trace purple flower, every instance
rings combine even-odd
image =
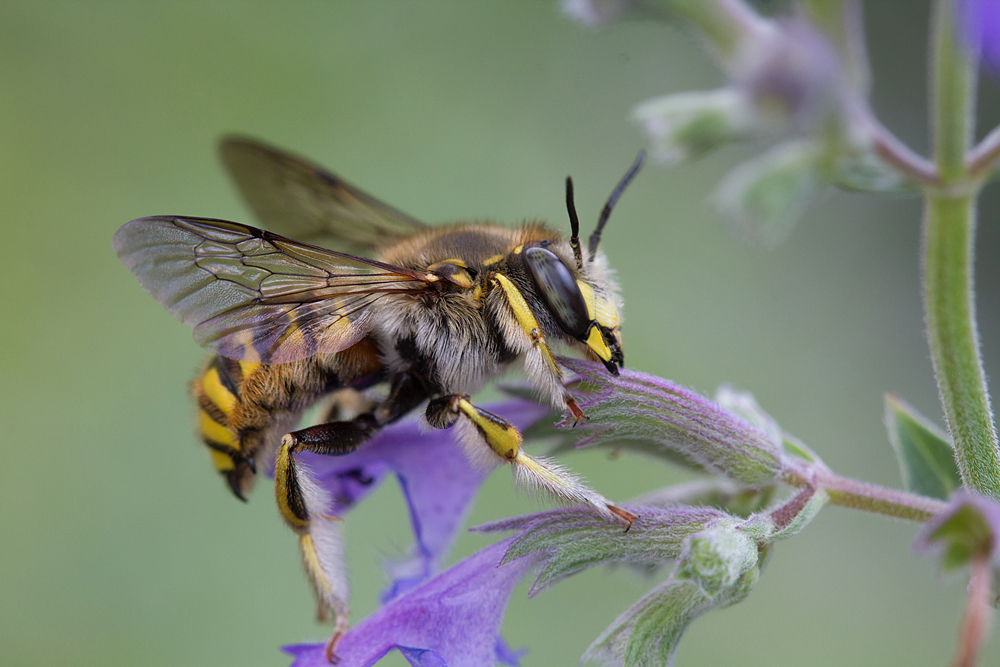
[[[487,548],[455,565],[433,579],[414,589],[402,594],[347,633],[337,647],[338,667],[369,667],[393,649],[398,649],[414,667],[481,667],[495,664],[499,660],[515,665],[519,655],[511,651],[498,636],[504,611],[515,586],[540,561],[541,555],[535,554],[501,564],[512,540],[507,540]],[[325,653],[325,644],[288,646],[284,650],[295,657],[291,667],[329,667]]]
[[[973,53],[980,53],[983,61],[992,68],[995,74],[1000,75],[1000,0],[964,0],[958,4],[959,17],[958,22],[963,36],[968,46]]]
[[[383,594],[383,601],[389,600],[418,584],[437,571],[467,515],[471,502],[488,473],[472,464],[451,431],[424,431],[416,420],[409,420],[384,429],[370,443],[350,454],[334,457],[302,453],[299,458],[309,469],[312,477],[330,496],[332,505],[325,510],[330,514],[340,516],[374,490],[389,471],[395,473],[408,506],[415,539],[413,554],[402,562],[389,565],[395,580]],[[549,413],[548,408],[526,400],[515,399],[487,406],[489,410],[502,415],[523,431]]]

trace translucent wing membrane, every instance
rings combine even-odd
[[[177,318],[194,329],[195,341],[227,358],[266,363],[287,363],[321,352],[337,352],[359,341],[370,329],[368,308],[388,293],[419,293],[439,277],[423,272],[402,268],[301,243],[250,226],[219,220],[177,217],[148,217],[127,222],[115,235],[113,245],[123,263],[136,275],[144,288]]]
[[[242,195],[264,227],[298,239],[338,250],[366,254],[379,245],[396,241],[428,228],[423,223],[365,193],[318,166],[250,139],[231,137],[223,140],[220,146],[221,157]]]

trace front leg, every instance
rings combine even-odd
[[[486,467],[494,467],[502,463],[511,463],[516,483],[531,490],[541,491],[565,503],[590,506],[608,518],[616,517],[630,527],[636,518],[633,514],[616,506],[599,494],[589,488],[579,479],[554,462],[529,456],[521,448],[522,437],[514,426],[499,416],[473,405],[466,394],[451,394],[436,398],[429,403],[425,414],[428,424],[434,428],[446,429],[458,424],[461,439],[472,459]]]

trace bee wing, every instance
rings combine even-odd
[[[122,262],[137,276],[144,289],[179,320],[194,328],[195,341],[223,356],[244,361],[285,363],[323,352],[337,352],[355,343],[371,330],[370,305],[390,294],[421,292],[440,277],[433,274],[398,267],[297,242],[257,228],[221,220],[166,216],[141,218],[125,224],[114,236],[113,246]]]
[[[367,194],[320,167],[300,158],[248,138],[226,137],[220,145],[221,158],[242,195],[264,227],[303,241],[350,252],[367,253],[380,245],[397,241],[428,228],[425,224]]]

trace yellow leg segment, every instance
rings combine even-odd
[[[458,407],[473,423],[491,449],[498,455],[508,462],[516,460],[519,453],[522,437],[515,427],[505,420],[494,414],[476,407],[464,398],[459,401]]]
[[[546,341],[544,335],[538,322],[520,291],[507,277],[502,274],[496,273],[493,281],[503,289],[516,320],[521,328],[527,335],[537,350],[541,353],[546,365],[554,376],[562,381],[562,374]]]
[[[472,405],[468,396],[456,394],[437,398],[428,405],[426,415],[428,423],[435,428],[449,428],[457,423],[466,450],[474,461],[485,463],[485,467],[492,467],[504,462],[511,464],[517,485],[544,493],[565,504],[590,506],[605,517],[619,519],[630,527],[636,516],[616,506],[599,494],[588,487],[577,477],[554,462],[530,456],[521,449],[522,437],[514,426],[497,415]]]

